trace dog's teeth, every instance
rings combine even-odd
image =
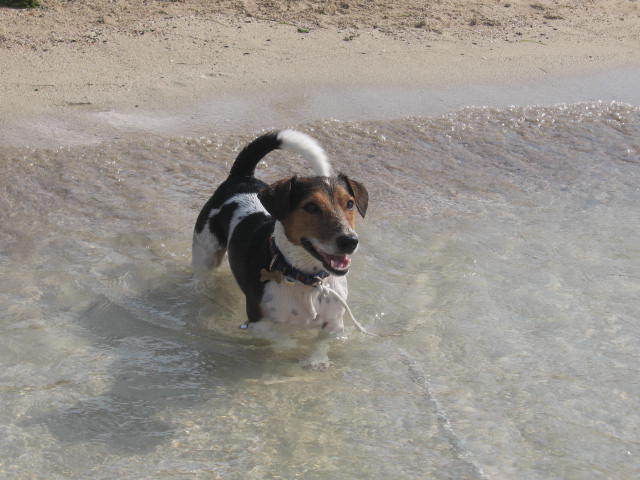
[[[342,270],[346,269],[349,265],[350,261],[349,257],[345,255],[346,256],[338,257],[332,257],[330,261],[330,263],[331,267],[338,270]]]

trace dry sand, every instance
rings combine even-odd
[[[434,87],[486,83],[532,81],[555,75],[593,71],[627,65],[640,65],[640,4],[637,0],[481,1],[446,0],[429,2],[415,0],[369,1],[258,0],[254,1],[70,0],[42,0],[43,7],[28,10],[0,9],[0,144],[16,138],[15,125],[29,126],[27,120],[38,118],[72,118],[80,112],[155,112],[186,108],[213,97],[277,91],[311,90],[326,87]]]

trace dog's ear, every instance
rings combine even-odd
[[[296,176],[290,178],[277,181],[261,190],[258,194],[259,199],[267,211],[277,220],[283,220],[291,210],[291,192],[293,185],[296,180]]]
[[[360,214],[364,219],[368,206],[368,192],[364,185],[359,182],[352,180],[345,175],[340,172],[339,177],[345,184],[349,192],[354,198],[356,206]]]

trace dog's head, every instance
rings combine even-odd
[[[368,192],[362,184],[350,179],[345,175],[341,174],[336,177],[293,177],[278,181],[259,192],[259,198],[269,213],[283,225],[287,238],[292,244],[302,247],[310,255],[319,260],[327,271],[336,275],[343,275],[347,273],[351,262],[350,255],[354,253],[358,245],[358,237],[355,231],[355,223],[356,211],[364,218],[368,205]]]

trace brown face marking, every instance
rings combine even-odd
[[[342,210],[345,219],[352,229],[355,229],[355,200],[343,186],[339,185],[334,191],[334,204]],[[349,206],[350,201],[351,202],[350,209]]]
[[[336,235],[345,231],[345,223],[353,229],[355,225],[355,207],[349,203],[355,201],[345,187],[335,178],[308,178],[298,180],[296,184],[297,195],[299,199],[292,210],[282,221],[288,238],[294,245],[300,245],[302,238],[315,239],[325,242],[330,242]],[[318,209],[306,206],[313,203]],[[309,207],[317,211],[309,212]]]
[[[299,245],[302,238],[316,238],[323,241],[329,240],[339,229],[339,219],[336,218],[331,200],[325,192],[319,191],[314,191],[304,197],[297,207],[285,218],[283,222],[287,236],[292,243]],[[305,206],[312,203],[318,207],[318,213],[311,213],[305,210]]]

